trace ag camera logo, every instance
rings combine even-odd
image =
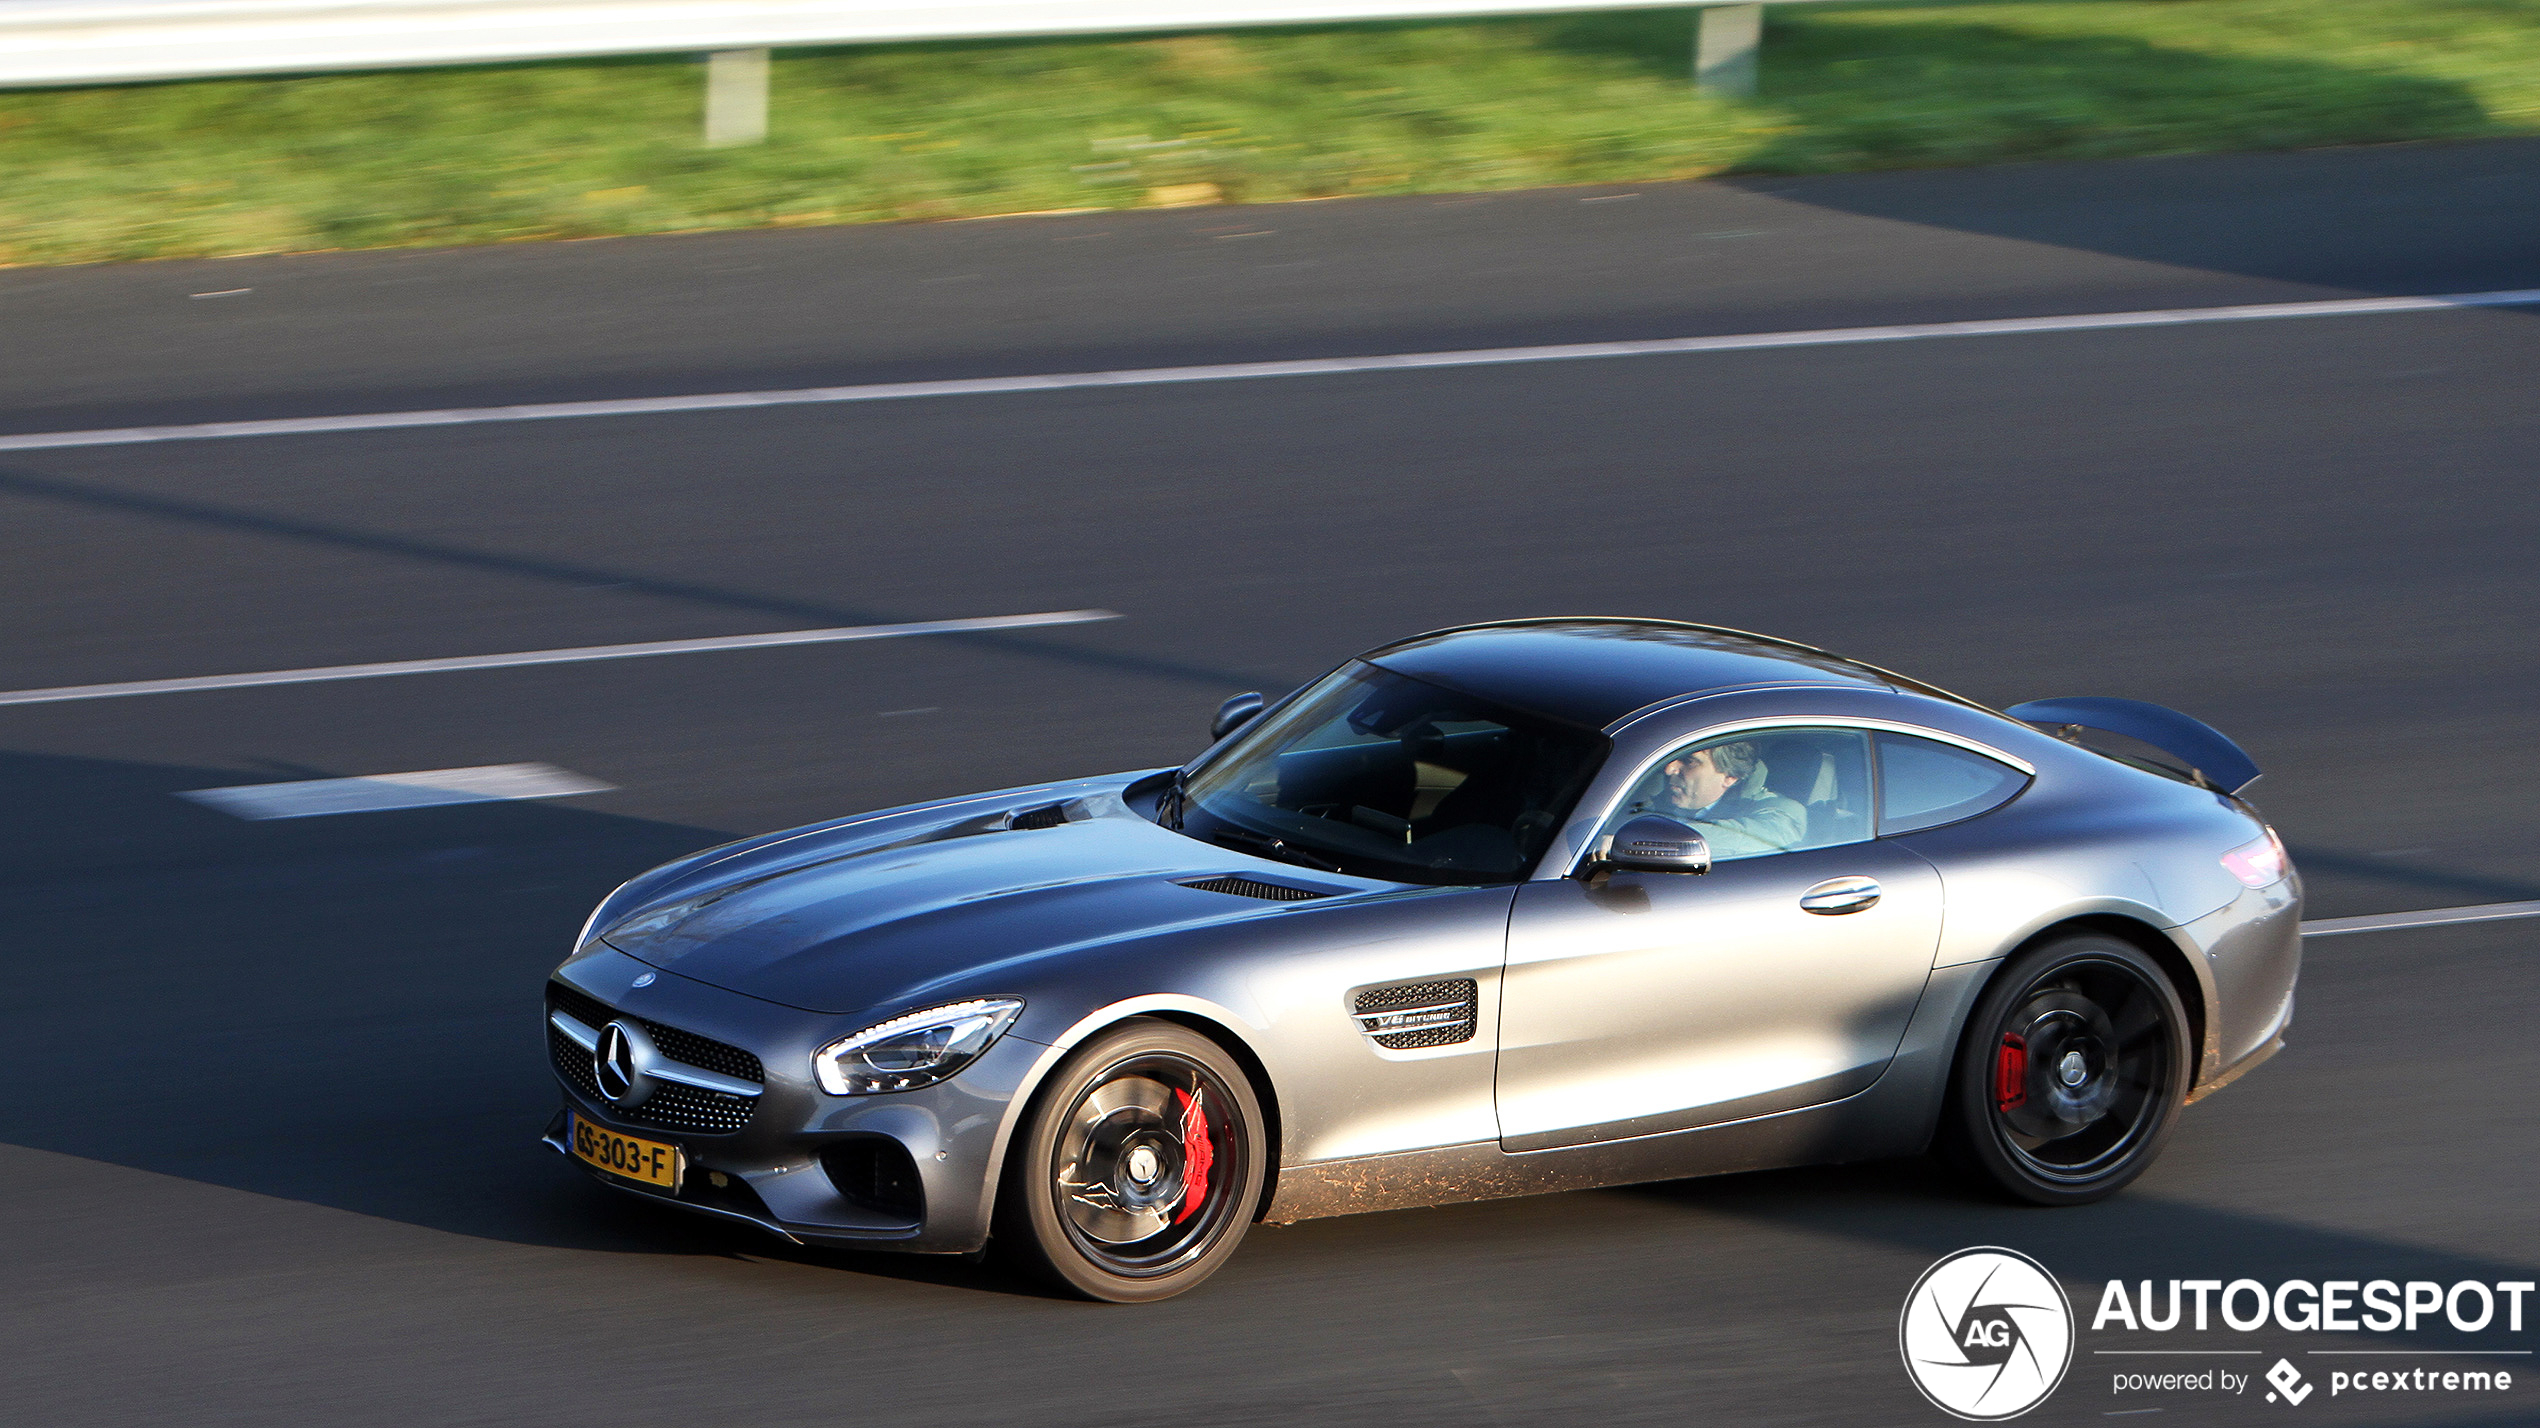
[[[1995,1246],[1960,1250],[1929,1267],[1909,1291],[1899,1324],[1900,1350],[1908,1375],[1925,1397],[1948,1414],[1973,1421],[1997,1421],[2022,1415],[2049,1397],[2070,1368],[2075,1339],[2073,1311],[2058,1282],[2040,1263],[2016,1251]]]

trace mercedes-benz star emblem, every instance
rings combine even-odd
[[[613,1021],[603,1031],[594,1049],[593,1074],[602,1092],[612,1102],[623,1103],[635,1087],[638,1075],[633,1044],[624,1022]]]

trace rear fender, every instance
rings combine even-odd
[[[1995,976],[2025,949],[2065,933],[2095,932],[2132,943],[2159,962],[2171,978],[2190,1017],[2195,1063],[2191,1083],[2202,1082],[2216,1070],[2220,1048],[2216,1014],[2218,990],[2211,965],[2191,935],[2155,908],[2126,898],[2075,900],[2029,920],[2001,938],[1989,960]]]

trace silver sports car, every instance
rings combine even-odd
[[[1278,701],[1229,699],[1207,750],[1185,766],[977,795],[773,833],[697,854],[637,877],[602,901],[546,989],[549,1043],[565,1100],[545,1139],[607,1185],[803,1242],[952,1254],[994,1247],[1082,1295],[1125,1303],[1178,1294],[1222,1265],[1252,1223],[1937,1150],[1999,1192],[2047,1205],[2103,1198],[2144,1172],[2182,1108],[2279,1050],[2294,1002],[2301,890],[2280,843],[2241,793],[2258,771],[2230,740],[2180,713],[2126,699],[2060,698],[1997,712],[1881,669],[1781,639],[1654,619],[1553,619],[1447,629],[1374,649]]]

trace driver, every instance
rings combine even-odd
[[[1776,852],[1796,846],[1805,837],[1807,814],[1803,805],[1766,787],[1767,770],[1750,742],[1734,741],[1680,754],[1664,765],[1663,788],[1652,811],[1688,823],[1702,833],[1717,858]]]

